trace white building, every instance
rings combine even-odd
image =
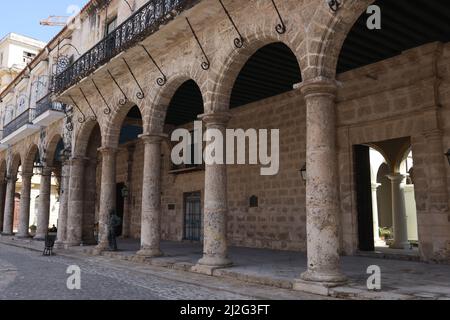
[[[26,66],[36,56],[39,51],[45,47],[45,43],[31,38],[14,33],[9,33],[0,40],[0,92],[4,90],[8,85]]]

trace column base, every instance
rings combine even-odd
[[[206,266],[219,268],[223,268],[230,267],[234,264],[232,262],[229,258],[225,257],[209,256],[205,256],[199,260],[197,264],[202,266]]]
[[[397,243],[393,242],[395,243],[392,243],[389,247],[393,249],[410,249],[411,247],[411,246],[409,242],[405,242]]]
[[[347,282],[347,277],[339,271],[323,272],[313,271],[309,270],[301,274],[300,278],[302,281],[320,283],[329,284],[333,284],[337,286],[344,284]]]
[[[64,242],[65,241],[57,241],[59,240],[55,241],[55,248],[58,249],[65,249],[66,245]]]
[[[159,257],[163,256],[163,254],[161,250],[159,249],[143,248],[137,252],[136,255],[143,257],[147,257],[151,258],[155,257]]]
[[[233,264],[231,260],[225,257],[202,257],[204,258],[200,259],[196,265],[192,267],[191,271],[198,273],[207,275],[212,276],[215,270],[227,268],[232,266]]]
[[[300,279],[295,279],[293,285],[293,290],[298,291],[300,291],[313,294],[325,296],[331,296],[331,292],[333,288],[334,288],[338,287],[346,283],[339,283],[333,282],[335,283],[321,282],[307,281]]]
[[[6,233],[8,232],[4,233],[2,231],[1,236],[9,236],[7,237],[11,236],[15,236],[14,235],[13,233]]]

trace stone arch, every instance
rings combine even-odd
[[[39,149],[37,145],[33,143],[28,149],[25,154],[24,159],[22,166],[22,173],[33,173],[34,161],[36,159],[36,155],[37,153],[40,157],[39,153]]]
[[[86,155],[87,150],[91,134],[96,125],[99,125],[98,121],[90,120],[86,122],[78,129],[76,134],[74,148],[73,153],[74,151],[74,156],[80,156],[82,157]],[[101,131],[101,125],[100,127],[100,133],[103,137],[103,133]]]
[[[377,145],[378,144],[372,143],[367,143],[367,147],[368,146],[373,149],[380,153],[384,158],[388,166],[392,166],[392,165],[389,160],[389,158],[385,151],[385,150]]]
[[[336,75],[336,69],[341,49],[348,34],[353,26],[361,15],[374,0],[352,0],[348,1],[344,1],[342,7],[335,13],[332,12],[324,0],[322,1],[311,20],[308,30],[312,31],[307,34],[307,46],[309,49],[307,53],[307,66],[302,71],[304,80],[313,79],[319,77],[334,79]]]
[[[46,161],[47,166],[53,166],[54,164],[55,154],[59,143],[62,139],[62,136],[59,134],[55,134],[48,142],[45,148],[46,152],[44,156]]]
[[[195,82],[199,89],[202,95],[203,99],[204,110],[206,110],[205,100],[209,98],[201,84],[192,77],[191,77],[186,74],[179,74],[172,77],[164,87],[159,89],[155,94],[155,97],[153,106],[151,109],[149,120],[146,127],[144,125],[144,133],[163,133],[168,108],[172,99],[176,93],[179,88],[186,82],[191,80]]]
[[[16,177],[20,166],[21,166],[22,162],[22,159],[20,154],[19,153],[15,153],[11,158],[11,162],[9,164],[8,170],[7,174],[11,177]]]
[[[143,115],[145,111],[143,103],[137,104],[131,101],[130,101],[125,104],[127,105],[117,107],[112,113],[110,117],[105,123],[105,133],[102,137],[102,145],[105,146],[116,148],[118,145],[122,125],[126,117],[130,110],[137,106],[138,107],[142,117],[143,125],[145,127],[144,119]]]
[[[281,43],[288,47],[295,56],[301,72],[302,74],[302,67],[301,50],[296,47],[294,42],[287,40],[273,34],[261,37],[257,34],[252,34],[246,38],[245,46],[242,49],[230,51],[221,65],[220,69],[216,70],[214,77],[212,90],[212,96],[205,104],[205,110],[211,110],[212,112],[227,111],[229,108],[232,90],[235,82],[240,72],[252,56],[259,50],[271,44]]]

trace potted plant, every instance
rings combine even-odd
[[[382,228],[379,228],[380,238],[381,240],[386,241],[392,239],[392,232],[391,228],[384,227],[380,227]]]
[[[37,227],[36,225],[32,225],[32,227],[31,225],[29,229],[30,231],[30,235],[33,236],[36,234]]]

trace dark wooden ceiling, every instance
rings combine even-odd
[[[379,0],[374,3],[381,8],[382,26],[381,30],[368,30],[367,25],[368,14],[363,14],[355,24],[344,43],[340,56],[336,72],[340,73],[377,62],[400,54],[404,51],[428,43],[436,41],[450,42],[450,0]]]
[[[382,30],[369,30],[366,25],[369,15],[364,13],[355,24],[344,43],[337,66],[337,72],[340,73],[380,61],[401,54],[402,51],[435,41],[450,42],[450,0],[379,0],[373,3],[381,7],[382,21]],[[234,108],[284,93],[293,89],[293,85],[302,81],[300,69],[296,57],[288,47],[281,43],[274,43],[260,49],[250,58],[241,71],[235,82],[230,99],[230,108]],[[173,98],[168,110],[166,123],[177,126],[185,124],[196,120],[198,115],[203,113],[203,100],[199,89],[194,81],[188,81],[180,87]]]

